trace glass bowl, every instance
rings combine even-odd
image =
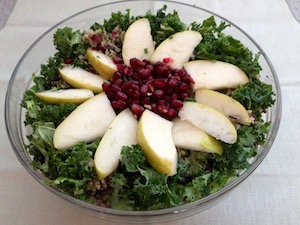
[[[219,202],[233,189],[237,186],[255,170],[263,160],[268,153],[274,141],[279,127],[281,115],[281,94],[278,79],[272,65],[267,56],[257,43],[241,29],[226,19],[214,13],[204,9],[186,4],[170,1],[161,1],[144,0],[140,1],[122,1],[100,5],[80,12],[62,21],[51,28],[35,41],[25,53],[18,63],[13,73],[8,86],[5,103],[5,113],[6,127],[12,147],[19,161],[30,174],[42,185],[50,191],[72,205],[80,208],[91,214],[114,221],[136,223],[145,223],[163,222],[190,216],[200,212],[214,205]],[[24,146],[27,142],[26,131],[24,124],[24,109],[22,109],[20,104],[22,100],[23,94],[32,84],[32,74],[39,71],[40,65],[46,62],[49,56],[53,55],[55,51],[53,44],[53,35],[57,28],[68,26],[74,29],[86,30],[96,21],[101,23],[105,19],[110,18],[112,12],[120,11],[124,12],[127,8],[131,10],[131,15],[140,15],[144,14],[149,10],[155,12],[162,7],[166,3],[168,12],[177,11],[182,21],[187,24],[195,21],[199,23],[213,15],[218,23],[224,21],[232,25],[226,31],[239,40],[247,47],[255,53],[260,51],[262,54],[259,61],[263,69],[261,73],[261,80],[272,85],[276,100],[275,104],[269,109],[265,116],[265,120],[271,122],[271,126],[265,144],[259,148],[258,154],[253,161],[251,166],[246,170],[241,172],[240,176],[230,181],[225,187],[206,197],[188,204],[177,207],[159,210],[147,211],[129,211],[110,209],[86,203],[63,193],[56,189],[48,186],[43,182],[44,176],[33,168],[31,164],[31,157],[26,151]]]

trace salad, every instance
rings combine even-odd
[[[54,33],[53,39],[57,52],[41,65],[39,73],[33,75],[34,85],[24,93],[22,105],[26,110],[24,125],[31,127],[32,131],[28,136],[29,144],[25,147],[32,157],[32,166],[43,173],[47,184],[81,200],[100,206],[125,210],[152,210],[173,207],[195,201],[209,195],[225,186],[229,180],[237,176],[251,165],[251,159],[257,155],[258,147],[265,142],[270,123],[263,120],[263,114],[275,103],[272,86],[259,80],[259,74],[262,69],[259,63],[260,52],[254,54],[238,40],[223,31],[231,25],[224,22],[217,24],[213,16],[200,23],[184,24],[176,11],[168,13],[166,5],[155,13],[148,12],[144,15],[132,16],[129,10],[114,13],[101,24],[96,22],[86,31],[74,30],[70,27],[60,28]]]

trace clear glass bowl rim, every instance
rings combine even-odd
[[[271,137],[268,137],[268,141],[261,147],[264,149],[263,153],[259,155],[251,166],[237,178],[218,191],[197,201],[180,206],[165,209],[146,211],[131,211],[111,209],[93,205],[79,200],[48,186],[44,183],[36,176],[36,172],[23,157],[20,153],[17,145],[15,141],[10,122],[11,121],[10,112],[11,105],[9,100],[11,92],[10,91],[13,85],[20,66],[28,54],[43,37],[63,23],[81,14],[97,8],[109,5],[120,4],[126,2],[156,2],[151,0],[128,0],[126,1],[119,1],[102,4],[83,10],[66,18],[53,26],[40,36],[27,50],[23,55],[16,66],[10,79],[7,89],[5,100],[5,117],[6,129],[12,147],[19,161],[30,174],[42,185],[53,193],[74,204],[93,211],[110,214],[118,216],[155,216],[178,213],[184,212],[190,209],[196,208],[217,198],[222,196],[231,190],[248,177],[261,163],[268,153],[274,141],[278,131],[280,123],[282,110],[282,105],[281,92],[278,78],[271,62],[266,54],[254,39],[239,27],[227,19],[209,10],[199,7],[195,5],[191,5],[186,3],[168,0],[156,0],[157,2],[161,2],[166,4],[171,3],[195,8],[213,15],[226,22],[229,23],[248,38],[261,52],[272,72],[275,83],[276,90],[276,100],[275,105],[277,109],[277,112],[271,126],[269,133],[273,133]]]

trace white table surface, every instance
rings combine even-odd
[[[284,0],[213,0],[209,1],[201,0],[184,1],[218,13],[238,25],[254,38],[265,51],[272,62],[280,80],[283,98],[283,110],[281,126],[276,140],[269,154],[257,170],[238,187],[224,201],[204,212],[182,220],[173,221],[165,224],[195,224],[266,225],[278,224],[285,225],[300,224],[300,116],[300,26],[293,16]],[[66,0],[62,1],[56,0],[48,1],[29,0],[17,2],[5,26],[0,32],[0,103],[1,111],[0,124],[1,128],[0,141],[0,225],[51,225],[55,224],[76,225],[115,224],[115,223],[95,218],[81,212],[62,201],[39,185],[26,171],[16,159],[7,137],[4,118],[4,101],[7,85],[13,70],[21,56],[34,40],[50,27],[66,17],[84,9],[100,4],[97,0]]]

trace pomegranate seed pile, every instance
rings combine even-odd
[[[134,58],[130,60],[130,66],[126,66],[123,62],[122,58],[114,57],[113,60],[118,69],[114,74],[111,82],[105,82],[103,85],[103,89],[111,102],[112,106],[117,113],[126,108],[130,108],[135,117],[139,119],[145,109],[148,109],[158,114],[164,118],[170,120],[177,117],[179,109],[183,106],[183,102],[186,98],[191,97],[193,80],[187,72],[183,69],[172,69],[169,65],[173,60],[169,58],[164,59],[163,62],[158,62],[152,65],[149,60],[141,60]]]

